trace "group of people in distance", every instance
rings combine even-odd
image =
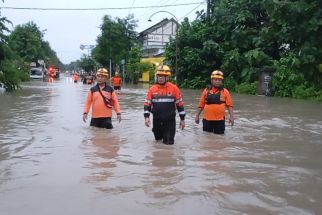
[[[176,129],[176,112],[177,110],[180,118],[179,128],[184,129],[185,125],[185,115],[184,102],[179,88],[168,80],[171,75],[171,69],[166,65],[160,65],[156,71],[156,82],[148,89],[144,105],[144,112],[145,126],[151,127],[150,114],[153,113],[152,131],[156,140],[162,140],[164,144],[170,145],[174,144],[174,140]],[[200,114],[204,111],[202,122],[203,124],[203,131],[210,132],[217,134],[224,134],[225,130],[225,112],[228,108],[229,116],[229,122],[232,126],[234,122],[233,103],[229,91],[223,87],[224,73],[218,70],[214,70],[211,75],[211,84],[204,89],[199,100],[198,109],[195,116],[195,121],[198,125],[200,121]],[[113,128],[111,119],[112,115],[112,109],[113,107],[117,115],[117,120],[121,122],[121,110],[115,90],[120,89],[121,81],[119,81],[119,88],[113,88],[105,82],[108,80],[108,71],[104,68],[99,68],[96,74],[97,84],[91,88],[87,95],[84,107],[83,117],[83,121],[86,122],[90,109],[92,109],[92,114],[90,125],[97,127],[110,129]]]

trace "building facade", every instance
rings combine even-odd
[[[141,42],[142,46],[142,53],[143,57],[152,57],[163,56],[166,44],[170,41],[170,38],[174,38],[176,36],[178,23],[173,18],[169,19],[165,18],[167,19],[164,19],[158,23],[143,31],[139,34],[139,41]]]

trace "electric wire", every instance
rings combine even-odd
[[[159,10],[159,8],[155,8],[151,9],[145,10],[147,11],[137,17],[138,20],[143,19],[143,20],[147,19],[150,15]],[[161,0],[155,5],[164,5],[171,0]],[[167,8],[165,7],[163,8],[161,9],[163,9]]]
[[[155,5],[145,6],[125,7],[120,7],[100,8],[47,8],[27,7],[11,7],[9,6],[1,7],[1,9],[12,10],[36,10],[55,11],[89,11],[108,10],[127,10],[132,8],[133,9],[155,8],[174,7],[180,6],[193,5],[199,4],[202,2],[193,2],[189,3],[174,4],[162,5]]]
[[[131,7],[128,13],[129,14],[130,14],[132,9],[135,2],[135,0],[133,0],[132,3]]]

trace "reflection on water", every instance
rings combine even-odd
[[[152,148],[152,152],[150,160],[152,166],[149,171],[148,175],[146,177],[146,185],[145,190],[146,194],[154,198],[156,202],[164,200],[169,204],[169,202],[174,202],[178,200],[180,196],[180,191],[176,189],[176,184],[182,180],[182,171],[180,163],[181,157],[175,154],[175,149],[172,147],[168,147],[162,144],[158,144]]]
[[[88,177],[87,182],[91,183],[104,182],[108,182],[113,173],[113,170],[116,166],[116,161],[118,153],[120,147],[118,141],[118,137],[112,134],[110,130],[101,129],[95,128],[90,128],[91,133],[90,137],[85,144],[88,151],[84,154],[89,163],[85,166],[92,171],[91,175]]]
[[[72,82],[69,76],[63,78],[49,82],[35,81],[24,83],[22,91],[0,94],[0,202],[1,214],[79,214],[102,214],[108,212],[114,214],[322,214],[322,170],[321,166],[322,160],[322,125],[321,104],[308,101],[241,95],[233,95],[236,119],[234,127],[227,126],[225,135],[216,135],[203,132],[201,126],[194,123],[194,116],[201,90],[182,90],[187,112],[185,131],[177,129],[174,146],[168,146],[155,141],[151,129],[144,126],[143,113],[143,103],[148,86],[125,86],[119,96],[123,121],[119,123],[113,118],[114,129],[110,130],[89,127],[89,123],[82,123],[82,111],[85,98],[90,86]]]

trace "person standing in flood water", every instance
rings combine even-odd
[[[109,85],[106,82],[108,78],[108,72],[105,68],[101,68],[97,70],[96,76],[97,80],[97,84],[93,87],[92,87],[88,93],[84,107],[83,120],[85,122],[87,121],[87,117],[90,109],[92,106],[92,118],[90,124],[92,126],[103,128],[112,129],[113,127],[111,119],[112,115],[112,109],[113,107],[117,115],[117,119],[120,123],[121,119],[121,113],[119,104],[117,96],[113,88]]]
[[[207,87],[202,93],[201,97],[200,97],[198,109],[195,118],[195,122],[199,125],[199,118],[202,111],[205,110],[203,120],[203,131],[210,132],[217,134],[224,134],[225,128],[225,111],[227,107],[229,112],[230,117],[229,118],[229,122],[233,126],[234,122],[233,103],[229,91],[223,87],[223,83],[224,77],[223,72],[218,70],[214,70],[211,75],[211,86]]]
[[[111,78],[111,83],[113,86],[114,90],[119,90],[120,92],[121,88],[122,80],[120,76],[119,77],[119,72],[117,72],[119,71],[115,72],[115,76]]]
[[[147,93],[146,99],[144,103],[144,110],[145,124],[148,128],[150,125],[150,111],[153,115],[153,126],[152,130],[154,134],[155,140],[163,140],[164,144],[170,145],[174,144],[174,138],[176,130],[176,122],[175,117],[177,108],[180,118],[180,122],[179,127],[184,130],[185,124],[185,117],[184,104],[181,93],[178,87],[174,84],[168,81],[171,74],[170,68],[166,65],[162,65],[157,68],[156,75],[156,84],[150,87]]]

